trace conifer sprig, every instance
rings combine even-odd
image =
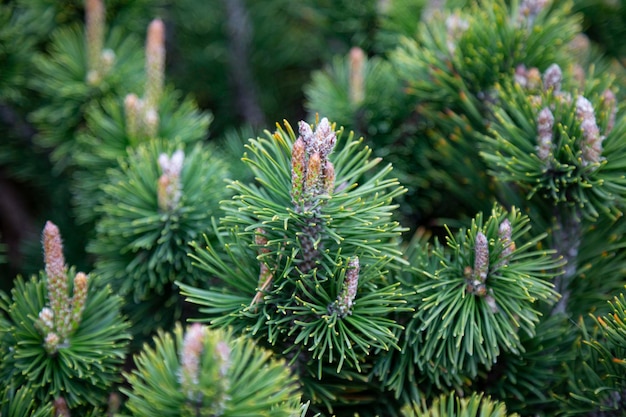
[[[301,124],[299,136],[286,124],[268,137],[250,140],[244,160],[256,176],[256,184],[230,183],[236,196],[222,204],[225,214],[217,228],[219,243],[196,243],[194,257],[198,267],[220,282],[206,291],[181,284],[182,292],[192,303],[201,305],[201,319],[219,326],[231,325],[236,332],[246,332],[274,349],[291,357],[293,366],[320,379],[331,364],[337,368],[331,373],[359,368],[366,356],[375,349],[389,350],[397,347],[393,330],[400,327],[387,313],[406,309],[404,297],[397,283],[393,282],[388,271],[402,264],[397,240],[402,229],[392,218],[392,200],[404,191],[395,179],[388,178],[390,166],[374,172],[379,159],[369,160],[371,151],[349,137],[346,143],[341,143],[342,131],[336,133],[328,120],[322,119],[315,128]],[[304,137],[330,140],[306,144]],[[324,147],[336,140],[338,152]],[[327,187],[330,174],[334,173],[334,187]],[[311,169],[311,159],[324,170]],[[358,256],[359,268],[354,267]]]
[[[555,77],[556,66],[551,66],[538,81],[531,86],[526,82],[509,82],[497,87],[503,102],[494,111],[496,121],[492,124],[490,134],[483,136],[482,156],[492,173],[499,181],[513,183],[523,188],[529,200],[536,196],[551,201],[553,205],[572,211],[574,218],[578,213],[588,219],[595,220],[601,215],[618,216],[621,212],[626,194],[626,182],[622,174],[626,166],[626,154],[620,143],[626,129],[622,114],[617,113],[618,106],[610,89],[612,80],[607,77],[595,80],[592,73],[583,89],[565,87],[573,84],[570,79],[555,81],[550,79]]]
[[[480,213],[468,229],[446,236],[447,248],[435,247],[431,254],[441,262],[419,271],[427,278],[418,280],[415,289],[419,301],[411,324],[406,324],[413,332],[407,335],[419,370],[438,386],[457,386],[463,378],[475,379],[481,368],[490,369],[503,351],[519,355],[523,350],[519,332],[532,336],[541,315],[539,303],[553,303],[559,298],[549,280],[558,274],[562,262],[554,257],[551,251],[537,250],[536,246],[546,235],[527,238],[530,228],[529,219],[514,208],[508,213],[496,206],[485,221]]]
[[[126,376],[130,386],[122,390],[129,396],[127,406],[132,415],[142,416],[147,415],[177,416],[186,415],[271,416],[295,417],[300,415],[301,406],[298,380],[281,361],[275,360],[269,352],[258,347],[248,339],[235,337],[228,331],[207,328],[199,323],[188,327],[184,333],[182,326],[177,325],[171,333],[160,332],[154,339],[154,347],[145,346],[135,359],[137,368]]]
[[[27,281],[18,276],[10,296],[1,293],[0,307],[8,320],[0,338],[0,352],[6,353],[0,365],[0,377],[10,387],[24,387],[32,392],[39,404],[49,403],[62,396],[69,408],[84,413],[104,405],[108,391],[113,384],[120,381],[119,371],[124,359],[130,337],[127,332],[129,325],[121,315],[122,298],[112,293],[110,288],[102,285],[97,276],[87,279],[86,275],[65,266],[58,228],[48,221],[44,231],[44,243],[47,274],[43,272]],[[76,276],[73,282],[68,280],[68,276]]]

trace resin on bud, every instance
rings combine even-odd
[[[157,192],[158,204],[160,209],[167,212],[175,210],[178,206],[182,195],[182,186],[180,178],[184,161],[184,151],[178,150],[170,157],[164,153],[159,156],[158,162],[162,170],[162,174],[158,181]]]

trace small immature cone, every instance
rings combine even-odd
[[[509,259],[511,255],[515,249],[515,244],[512,238],[512,230],[510,221],[507,218],[500,223],[498,233],[501,246],[502,246],[502,250],[499,255],[499,259],[498,263],[493,267],[496,269],[508,265]]]
[[[165,57],[165,27],[162,19],[154,19],[150,24],[148,28],[146,44],[146,77],[145,98],[146,108],[157,110],[160,99],[162,94],[164,81]]]
[[[577,117],[581,122],[581,128],[583,137],[581,143],[583,165],[587,165],[592,163],[596,163],[601,160],[603,135],[601,137],[596,121],[593,106],[584,96],[578,96],[576,103],[576,113]]]
[[[338,296],[337,299],[330,308],[331,311],[337,311],[340,316],[343,317],[352,313],[352,309],[357,292],[360,269],[359,258],[355,257],[350,259],[341,292]]]
[[[198,323],[195,323],[188,327],[187,331],[184,337],[183,344],[180,354],[180,368],[179,381],[184,395],[191,401],[195,401],[199,382],[199,377],[201,356],[204,348],[205,327]]]
[[[87,41],[88,63],[88,79],[91,78],[92,82],[98,80],[96,75],[101,71],[100,64],[104,42],[105,28],[105,10],[102,0],[86,0],[85,5],[86,37]]]
[[[475,239],[475,247],[474,249],[475,253],[474,270],[475,278],[481,282],[484,283],[487,277],[488,272],[489,268],[489,252],[488,241],[486,237],[482,232],[478,232],[478,233]]]
[[[322,118],[317,127],[314,135],[314,139],[317,143],[315,147],[320,154],[321,159],[325,161],[329,154],[332,153],[336,143],[336,134],[327,118]]]
[[[351,104],[357,106],[363,102],[365,94],[364,87],[364,81],[365,53],[361,48],[353,47],[350,51],[349,57],[350,61],[349,90],[349,95]]]
[[[548,107],[544,107],[539,113],[537,119],[537,155],[544,162],[548,163],[553,150],[553,136],[554,116]]]
[[[69,319],[69,301],[67,279],[67,268],[64,260],[62,243],[59,228],[49,220],[44,227],[43,235],[43,239],[45,270],[48,278],[47,283],[47,289],[50,306],[54,316],[54,329],[68,329]],[[60,338],[65,338],[66,334],[60,334]]]

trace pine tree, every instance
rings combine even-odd
[[[626,220],[626,176],[623,47],[614,41],[622,32],[625,7],[602,1],[495,0],[326,2],[318,1],[124,2],[95,0],[60,2],[18,0],[0,5],[0,114],[4,140],[0,144],[0,192],[7,190],[5,180],[28,187],[24,199],[38,196],[34,217],[24,222],[43,232],[41,241],[20,252],[12,244],[0,245],[0,259],[18,266],[14,253],[23,255],[21,274],[4,277],[0,299],[0,416],[182,415],[223,416],[623,416],[626,405]],[[22,206],[6,191],[0,210],[11,221]],[[15,232],[2,218],[2,238]]]

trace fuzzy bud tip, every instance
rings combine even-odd
[[[478,232],[475,239],[475,245],[474,252],[475,256],[474,265],[474,270],[475,278],[479,281],[484,283],[486,279],[489,268],[489,246],[488,241],[486,237],[482,232]]]

